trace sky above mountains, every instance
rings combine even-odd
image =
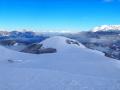
[[[63,31],[65,30],[72,31],[70,30],[75,31],[88,30],[96,26],[108,24],[120,24],[120,17],[119,19],[120,13],[120,0],[0,0],[0,28],[3,29],[13,30],[18,29],[23,29],[40,30],[46,31],[48,30],[52,30]]]

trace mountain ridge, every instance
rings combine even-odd
[[[109,31],[114,30],[112,31],[119,30],[120,30],[120,25],[102,25],[100,26],[94,27],[92,30],[92,32],[103,31]]]

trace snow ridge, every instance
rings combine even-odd
[[[117,30],[120,30],[120,25],[101,25],[103,26],[99,26],[92,29],[93,32],[102,31]]]

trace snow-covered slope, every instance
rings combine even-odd
[[[92,29],[93,32],[102,31],[117,30],[120,30],[120,25],[101,25],[103,26],[99,26]]]
[[[64,37],[60,36],[56,36],[49,38],[41,42],[40,44],[42,44],[44,48],[53,48],[58,49],[56,50],[60,52],[61,51],[66,51],[67,49],[67,51],[71,50],[75,49],[73,50],[81,48],[85,48],[86,47],[78,42],[78,41]]]
[[[105,57],[97,52],[95,51],[90,50],[84,47],[82,44],[78,45],[71,43],[73,44],[68,45],[64,42],[69,39],[68,38],[62,37],[56,36],[58,37],[52,37],[42,42],[40,43],[42,43],[44,47],[52,47],[57,49],[58,51],[62,49],[62,51],[56,53],[48,54],[42,54],[38,55],[34,54],[28,54],[9,50],[1,46],[0,47],[0,90],[119,90],[120,88],[120,66],[119,68],[120,62],[116,60],[115,60]]]
[[[85,46],[84,46],[77,41],[75,40],[60,36],[56,36],[49,38],[39,43],[37,43],[30,45],[22,50],[22,52],[29,53],[40,54],[49,53],[53,53],[60,52],[58,53],[63,52],[61,53],[66,52],[67,52],[71,51],[71,53],[73,49],[73,51],[78,50],[81,48],[85,48]]]

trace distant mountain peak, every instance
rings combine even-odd
[[[86,47],[77,41],[69,38],[68,38],[61,36],[54,36],[49,38],[48,38],[45,40],[39,43],[33,44],[29,46],[23,50],[22,51],[22,52],[31,53],[37,54],[50,53],[63,52],[61,53],[65,52],[69,52],[70,53],[71,52],[72,54],[75,50],[75,52],[80,50],[80,48],[84,48]]]
[[[101,25],[103,26],[99,26],[92,29],[93,32],[101,31],[105,31],[116,30],[120,30],[120,25]]]
[[[56,48],[57,49],[62,50],[69,48],[69,49],[72,48],[81,48],[79,47],[84,48],[86,47],[77,41],[69,38],[68,38],[61,36],[53,36],[55,37],[51,37],[41,42],[40,44],[43,44],[44,47],[52,48]],[[64,48],[65,49],[63,49],[63,48]]]

